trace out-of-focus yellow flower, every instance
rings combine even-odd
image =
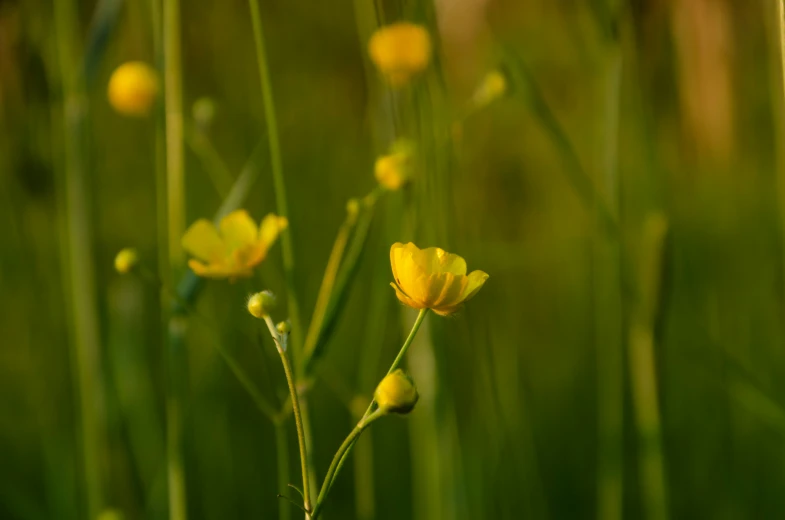
[[[108,86],[108,100],[117,112],[125,115],[141,117],[148,114],[159,92],[159,82],[157,72],[151,67],[143,62],[134,61],[125,63],[117,68],[110,78]]]
[[[395,243],[391,248],[390,255],[392,271],[396,282],[391,284],[399,300],[403,303],[415,309],[429,308],[439,315],[446,316],[456,311],[465,302],[472,298],[483,286],[489,275],[482,271],[476,270],[467,275],[466,261],[462,257],[447,252],[440,248],[432,248],[420,249],[412,243],[405,244]]]
[[[188,265],[198,276],[210,278],[227,278],[232,279],[251,276],[253,268],[264,260],[270,247],[275,241],[282,230],[286,229],[288,222],[286,218],[268,214],[257,227],[254,221],[245,210],[236,210],[220,220],[220,232],[213,223],[205,219],[200,219],[189,227],[182,239],[182,247],[196,258],[189,260]]]
[[[369,42],[368,48],[371,59],[382,74],[393,87],[400,87],[407,83],[412,76],[424,70],[429,64],[432,50],[430,38],[426,29],[421,26],[407,22],[398,22],[378,29],[374,33]]]
[[[414,152],[414,144],[406,140],[400,140],[395,142],[392,146],[389,154],[381,156],[376,160],[374,167],[374,173],[377,180],[381,185],[390,190],[397,190],[411,178],[412,160]]]
[[[417,390],[413,380],[402,369],[397,369],[389,374],[380,382],[375,391],[374,398],[380,409],[387,413],[407,414],[413,409],[419,398]]]
[[[507,89],[507,81],[505,76],[498,69],[490,72],[485,76],[475,92],[472,99],[474,105],[479,108],[487,105],[498,98],[504,95]]]
[[[138,254],[136,250],[132,248],[123,248],[116,256],[114,261],[115,269],[119,274],[126,274],[132,271],[138,263]]]

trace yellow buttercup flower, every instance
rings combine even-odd
[[[456,311],[465,302],[474,297],[490,276],[482,271],[476,270],[467,275],[466,261],[462,257],[447,252],[440,248],[432,248],[420,249],[412,243],[405,244],[396,243],[391,247],[390,256],[392,270],[395,282],[391,283],[399,300],[408,306],[417,309],[429,308],[440,315],[446,316]]]
[[[198,276],[210,278],[228,278],[232,280],[241,277],[248,277],[252,275],[252,269],[264,260],[268,251],[279,235],[288,225],[287,219],[269,213],[258,226],[245,210],[236,210],[220,220],[220,232],[213,223],[205,219],[200,219],[189,227],[182,239],[182,247],[196,258],[189,260],[188,265]]]
[[[125,115],[141,117],[148,114],[159,92],[159,82],[157,72],[144,62],[126,62],[115,70],[110,78],[108,86],[108,100],[117,112]]]
[[[382,74],[392,86],[399,87],[407,83],[412,76],[424,70],[429,64],[432,51],[430,37],[426,29],[421,26],[407,22],[400,22],[380,28],[374,32],[369,42],[368,48],[371,59]]]

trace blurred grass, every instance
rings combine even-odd
[[[322,474],[354,421],[350,398],[369,395],[401,345],[407,318],[389,287],[388,247],[398,239],[449,248],[492,276],[483,291],[455,318],[431,319],[408,361],[420,385],[422,403],[410,418],[378,423],[361,443],[333,489],[325,518],[594,518],[596,510],[599,443],[598,364],[608,361],[594,334],[594,318],[611,319],[596,302],[592,259],[593,217],[586,191],[608,172],[603,166],[607,35],[605,2],[460,2],[435,12],[431,3],[383,1],[378,16],[364,2],[261,2],[287,183],[297,293],[303,316],[310,316],[347,199],[373,190],[372,160],[403,132],[422,145],[422,163],[411,188],[380,198],[344,309],[316,367],[310,397],[317,473]],[[619,96],[618,161],[622,339],[636,318],[639,290],[634,274],[644,219],[654,210],[662,210],[671,224],[663,255],[659,307],[652,325],[652,373],[656,376],[668,510],[671,518],[778,518],[785,512],[783,258],[777,173],[781,171],[783,104],[774,2],[680,0],[623,2],[617,29],[623,64]],[[84,478],[75,429],[80,420],[69,352],[69,316],[62,272],[63,93],[50,5],[38,0],[0,2],[0,263],[0,518],[84,518]],[[128,518],[166,518],[162,337],[158,291],[138,278],[120,278],[111,268],[115,251],[132,244],[151,267],[157,259],[155,121],[123,119],[106,103],[105,84],[116,65],[134,58],[156,63],[149,6],[126,1],[88,84],[88,166],[94,270],[106,406],[106,441],[99,454],[105,504],[123,510]],[[245,295],[260,288],[286,293],[279,243],[253,279],[235,284],[208,282],[197,306],[188,337],[188,393],[185,464],[191,518],[273,518],[279,514],[276,432],[217,353],[216,344],[232,353],[270,403],[285,402],[284,379],[269,341],[262,339],[244,308]],[[183,5],[183,82],[186,119],[192,102],[205,95],[215,100],[218,114],[207,136],[234,179],[263,136],[263,111],[247,4],[194,2]],[[365,57],[364,43],[377,23],[407,17],[436,28],[441,28],[436,65],[410,91],[393,96],[383,86]],[[620,427],[621,514],[625,518],[654,518],[645,477],[627,350],[622,355]],[[213,213],[222,200],[199,153],[186,149],[186,223]],[[500,65],[512,83],[510,95],[452,125],[484,73]],[[246,206],[257,219],[276,207],[268,154]],[[96,2],[78,2],[79,49],[85,48]],[[293,424],[285,424],[292,470],[298,467]]]

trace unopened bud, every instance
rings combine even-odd
[[[375,391],[374,398],[380,409],[387,413],[407,414],[413,409],[418,400],[419,396],[413,380],[405,373],[401,369],[397,369],[382,380],[377,387]]]
[[[279,334],[283,335],[288,333],[291,332],[291,324],[289,320],[279,322],[276,326],[276,328]]]
[[[202,130],[208,129],[214,120],[216,112],[216,106],[214,101],[208,97],[202,97],[197,99],[192,106],[192,116],[196,125]]]
[[[276,305],[276,299],[274,295],[271,291],[266,290],[254,294],[248,299],[247,308],[250,314],[257,318],[262,319],[270,314]]]
[[[124,248],[115,256],[114,264],[116,271],[121,274],[126,274],[132,271],[138,265],[138,254],[135,248]]]

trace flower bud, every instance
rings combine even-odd
[[[292,331],[291,330],[291,324],[289,320],[279,322],[276,326],[276,331],[277,329],[278,333],[282,335],[287,334]]]
[[[108,508],[100,512],[96,520],[123,520],[125,517],[121,510],[112,508]]]
[[[107,94],[110,103],[116,111],[124,115],[142,117],[148,114],[159,92],[159,82],[157,72],[144,62],[135,61],[126,63],[118,67],[110,77]]]
[[[346,208],[347,213],[350,217],[354,218],[359,214],[360,208],[360,203],[357,198],[352,198],[347,201]]]
[[[397,369],[382,380],[377,387],[374,394],[374,398],[380,409],[387,413],[407,414],[413,409],[419,397],[414,381],[405,373],[401,369]]]
[[[479,108],[487,105],[505,94],[507,89],[507,81],[505,76],[498,69],[490,72],[485,76],[475,92],[472,99],[475,107]]]
[[[374,173],[377,180],[381,185],[390,190],[397,190],[411,178],[412,168],[412,161],[415,149],[414,145],[409,140],[398,140],[391,145],[390,153],[380,157],[376,160],[374,168]]]
[[[121,274],[126,274],[132,271],[138,265],[138,254],[135,248],[123,248],[116,256],[114,262],[115,270]]]
[[[201,97],[195,101],[192,107],[192,116],[197,127],[202,130],[208,129],[214,120],[216,112],[216,107],[214,101],[208,97]]]
[[[274,295],[271,291],[266,290],[254,294],[248,299],[247,308],[250,314],[257,318],[262,319],[270,314],[270,312],[276,307],[276,299]]]

